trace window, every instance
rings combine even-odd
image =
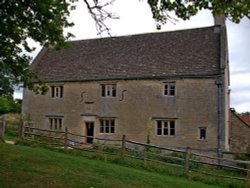
[[[199,139],[202,140],[206,140],[207,138],[207,132],[206,127],[200,127],[199,130]]]
[[[170,83],[165,83],[164,86],[164,95],[171,96],[175,96],[175,83],[173,82],[168,82]]]
[[[54,98],[62,98],[63,96],[63,86],[51,86],[51,97]]]
[[[101,96],[104,97],[116,97],[116,85],[114,84],[102,84],[101,87]]]
[[[62,118],[58,117],[50,117],[49,120],[49,126],[50,130],[62,130]]]
[[[115,133],[115,120],[113,119],[101,119],[100,122],[100,133],[111,133],[111,134]]]
[[[165,120],[156,120],[156,134],[159,136],[175,136],[175,121]]]

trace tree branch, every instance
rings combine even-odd
[[[106,3],[102,5],[96,0],[93,0],[94,5],[92,6],[91,6],[89,1],[87,0],[83,0],[86,5],[89,12],[95,23],[96,29],[99,32],[96,34],[100,35],[105,32],[110,36],[111,36],[110,29],[106,24],[105,21],[108,19],[119,19],[119,17],[110,12],[104,9],[108,6],[111,5],[112,5],[115,0],[111,0],[111,1]]]

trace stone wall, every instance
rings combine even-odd
[[[230,125],[230,151],[233,152],[245,152],[248,146],[250,146],[250,126],[243,121],[241,119],[235,112],[234,110],[231,110]]]
[[[217,87],[215,83],[215,78],[179,78],[175,79],[141,80],[122,80],[91,82],[82,82],[62,83],[64,92],[63,98],[51,98],[50,91],[45,95],[36,95],[29,90],[25,90],[23,104],[23,115],[27,115],[35,122],[37,127],[45,129],[49,129],[49,121],[48,117],[53,116],[63,117],[63,128],[68,127],[69,131],[79,134],[86,135],[86,122],[94,122],[94,136],[115,139],[121,139],[123,134],[126,134],[127,139],[146,143],[147,139],[147,135],[150,134],[150,142],[157,145],[171,147],[184,148],[189,146],[195,149],[206,150],[215,150],[217,146]],[[156,119],[170,119],[175,121],[175,136],[158,136],[156,133]],[[115,118],[115,134],[104,134],[100,133],[100,118]],[[101,96],[101,84],[116,84],[117,88],[117,93],[116,97],[108,97],[106,98]],[[176,86],[176,96],[164,96],[164,82],[175,82]],[[199,140],[199,127],[207,127],[207,140]]]

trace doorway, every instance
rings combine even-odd
[[[87,139],[87,143],[92,144],[93,142],[93,138],[92,138],[94,135],[94,122],[85,122],[86,126],[86,133]]]

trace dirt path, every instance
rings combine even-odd
[[[10,144],[15,144],[15,142],[13,141],[4,140],[5,143]]]

